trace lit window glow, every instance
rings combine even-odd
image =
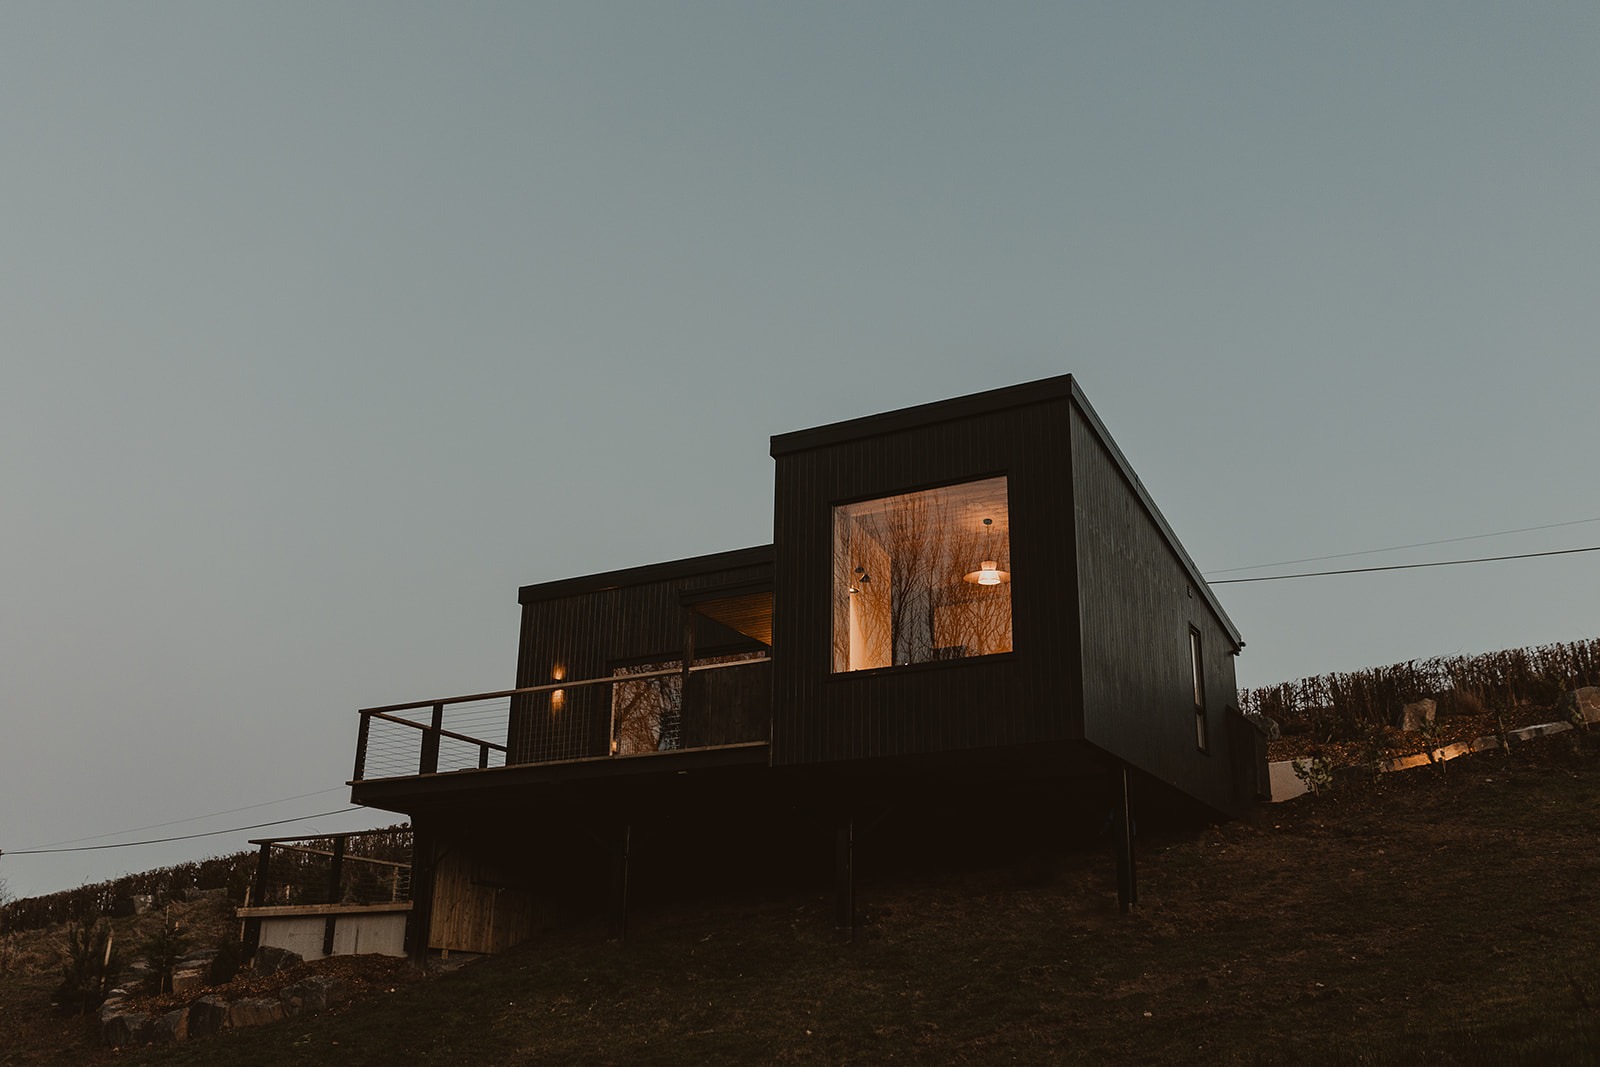
[[[988,655],[1012,651],[1009,518],[1006,478],[998,477],[834,507],[833,671],[842,672]]]

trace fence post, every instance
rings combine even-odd
[[[342,868],[347,839],[346,835],[338,835],[333,839],[332,856],[330,864],[327,888],[327,904],[337,904],[341,902]],[[330,914],[325,917],[322,952],[325,957],[333,954],[337,919],[336,914]]]
[[[367,712],[361,712],[352,781],[363,781],[369,739],[371,718]]]
[[[252,894],[254,907],[264,907],[269,877],[271,843],[263,842],[260,846]],[[257,917],[251,917],[246,920],[244,939],[246,957],[253,960],[259,947],[261,920]]]
[[[419,764],[419,774],[432,774],[437,772],[440,743],[440,731],[442,731],[444,706],[442,702],[433,705],[431,725],[424,733]]]

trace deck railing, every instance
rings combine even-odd
[[[412,842],[410,829],[361,831],[290,838],[255,839],[250,842],[260,849],[248,907],[255,908],[280,906],[377,905],[406,902],[411,899]]]
[[[564,760],[626,756],[766,739],[770,691],[765,670],[772,660],[760,656],[676,666],[657,670],[624,670],[606,677],[558,681],[537,686],[361,709],[353,782]]]

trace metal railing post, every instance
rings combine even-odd
[[[444,704],[442,702],[433,704],[431,726],[424,732],[419,763],[419,774],[432,774],[437,773],[441,734],[443,727]]]
[[[370,733],[371,716],[365,712],[361,712],[352,781],[363,781]]]

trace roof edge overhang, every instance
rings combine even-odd
[[[986,391],[772,436],[770,440],[770,454],[775,458],[781,455],[993,412],[1071,396],[1079,395],[1073,376],[1068,374]]]
[[[1089,427],[1099,439],[1188,575],[1192,583],[1199,591],[1237,650],[1244,648],[1244,642],[1237,628],[1223,608],[1197,566],[1188,554],[1128,461],[1081,390],[1073,383],[1071,393],[1073,401],[1082,413]]]
[[[794,453],[1054,400],[1069,399],[1081,410],[1091,430],[1098,436],[1129,485],[1238,651],[1245,645],[1241,635],[1084,394],[1073,375],[1068,374],[772,436],[769,450],[773,457]]]
[[[748,567],[771,566],[774,560],[774,549],[771,544],[610,571],[523,586],[519,588],[518,603],[524,605],[562,597],[592,593],[628,586],[685,578]]]

